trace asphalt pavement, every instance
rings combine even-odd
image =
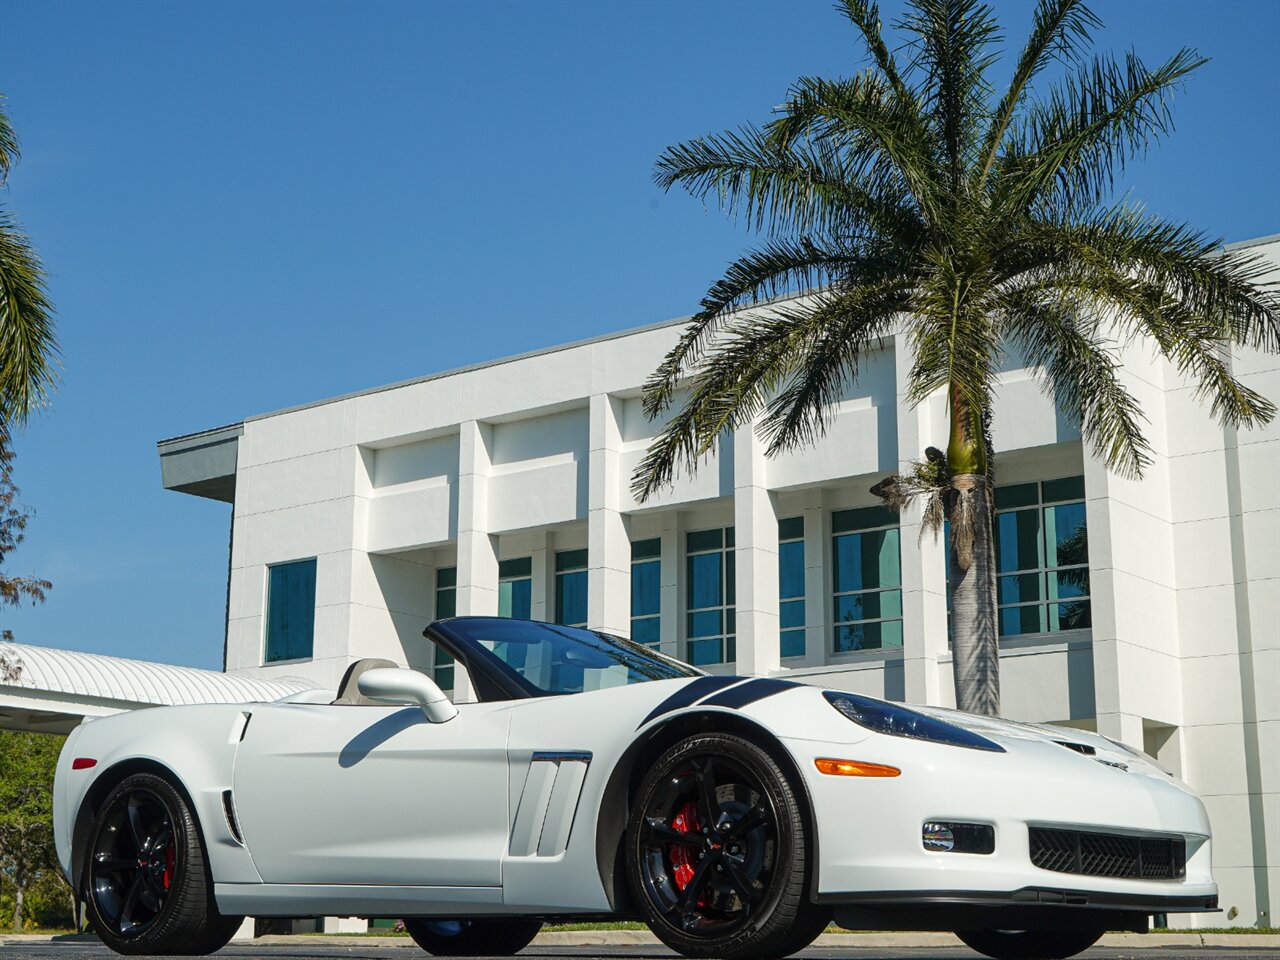
[[[414,956],[427,956],[411,946],[364,945],[349,943],[326,943],[321,938],[297,937],[292,942],[257,945],[250,943],[227,946],[216,957],[265,958],[272,960],[409,960]],[[1249,944],[1250,937],[1240,936],[1240,946],[1205,946],[1095,947],[1080,955],[1085,960],[1277,960],[1277,949],[1264,943]],[[810,948],[797,955],[804,960],[966,960],[979,956],[961,944],[910,948],[862,946],[820,946]],[[675,955],[661,947],[639,946],[529,947],[518,956],[532,960],[669,960]],[[55,958],[59,960],[86,960],[116,956],[99,943],[71,940],[37,942],[8,942],[0,946],[0,955],[6,960],[26,960],[30,958]]]

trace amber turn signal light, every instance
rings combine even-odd
[[[898,768],[886,765],[857,761],[826,758],[816,758],[815,764],[819,772],[827,775],[838,776],[873,777],[897,777],[902,772]]]

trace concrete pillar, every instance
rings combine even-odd
[[[498,563],[496,538],[488,532],[488,482],[491,465],[491,427],[472,419],[460,425],[458,487],[457,549],[457,614],[496,616],[498,610]],[[461,701],[473,699],[469,681],[463,670],[457,670],[455,678],[454,700]]]
[[[750,426],[745,426],[734,435],[734,510],[736,534],[736,588],[737,672],[744,675],[768,675],[780,670],[779,622],[778,519],[774,500],[767,487],[767,463],[762,442]]]
[[[805,667],[823,666],[827,661],[827,652],[831,644],[831,626],[828,612],[832,590],[827,557],[830,550],[829,512],[824,509],[821,489],[806,493],[803,515],[805,536]]]
[[[556,618],[554,599],[555,571],[555,550],[552,536],[545,531],[534,531],[530,536],[531,588],[530,619],[546,622],[553,622]]]
[[[684,532],[682,520],[678,510],[669,510],[662,515],[661,548],[661,583],[660,618],[661,652],[678,659],[682,659],[681,644],[684,634],[684,573],[685,553],[683,540]]]
[[[623,489],[628,480],[621,468],[620,402],[606,394],[596,394],[590,399],[590,448],[588,508],[588,624],[591,628],[630,636],[630,541],[627,518],[620,512]]]

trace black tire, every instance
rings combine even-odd
[[[500,918],[465,920],[426,918],[405,918],[405,930],[422,949],[436,956],[512,956],[530,944],[542,927],[542,921],[523,918]]]
[[[124,954],[200,955],[215,952],[228,942],[244,920],[240,917],[224,917],[217,911],[205,853],[194,816],[180,793],[164,778],[147,772],[128,776],[109,793],[97,813],[84,858],[86,917],[101,940],[113,951]]]
[[[1105,931],[1098,928],[1086,928],[1075,930],[1053,931],[1006,931],[1002,930],[958,931],[956,935],[970,948],[996,960],[1064,960],[1086,950],[1099,940]]]
[[[686,957],[758,960],[787,956],[808,946],[827,925],[830,912],[810,902],[807,893],[814,843],[807,833],[799,793],[767,751],[736,735],[712,733],[690,737],[669,748],[648,771],[635,795],[626,838],[627,870],[633,896],[652,932],[669,947]]]

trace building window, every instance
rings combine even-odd
[[[784,658],[805,656],[805,578],[804,523],[803,516],[779,520],[780,655]]]
[[[661,640],[661,539],[650,539],[632,543],[631,590],[631,640],[657,648]]]
[[[555,589],[556,623],[569,626],[585,627],[587,623],[588,591],[588,551],[584,549],[558,552],[555,559],[556,568]]]
[[[436,569],[435,620],[456,617],[456,590],[457,572],[456,567]],[[436,683],[443,690],[452,690],[454,686],[454,661],[451,655],[441,647],[434,646],[433,675]]]
[[[689,664],[698,665],[732,662],[736,656],[734,527],[688,532],[686,541],[687,563],[687,657]]]
[[[499,616],[523,619],[529,619],[531,615],[532,582],[531,573],[531,558],[525,557],[500,561],[499,566]]]
[[[299,561],[268,566],[267,622],[264,662],[269,663],[310,658],[313,653],[317,564],[315,559]]]
[[[1000,636],[1010,636],[1081,629],[1091,626],[1087,531],[1083,476],[999,487],[995,490],[996,516],[996,554]]]
[[[903,635],[902,614],[900,538],[897,516],[881,506],[833,512],[834,653],[842,653],[866,649],[901,648]]]

